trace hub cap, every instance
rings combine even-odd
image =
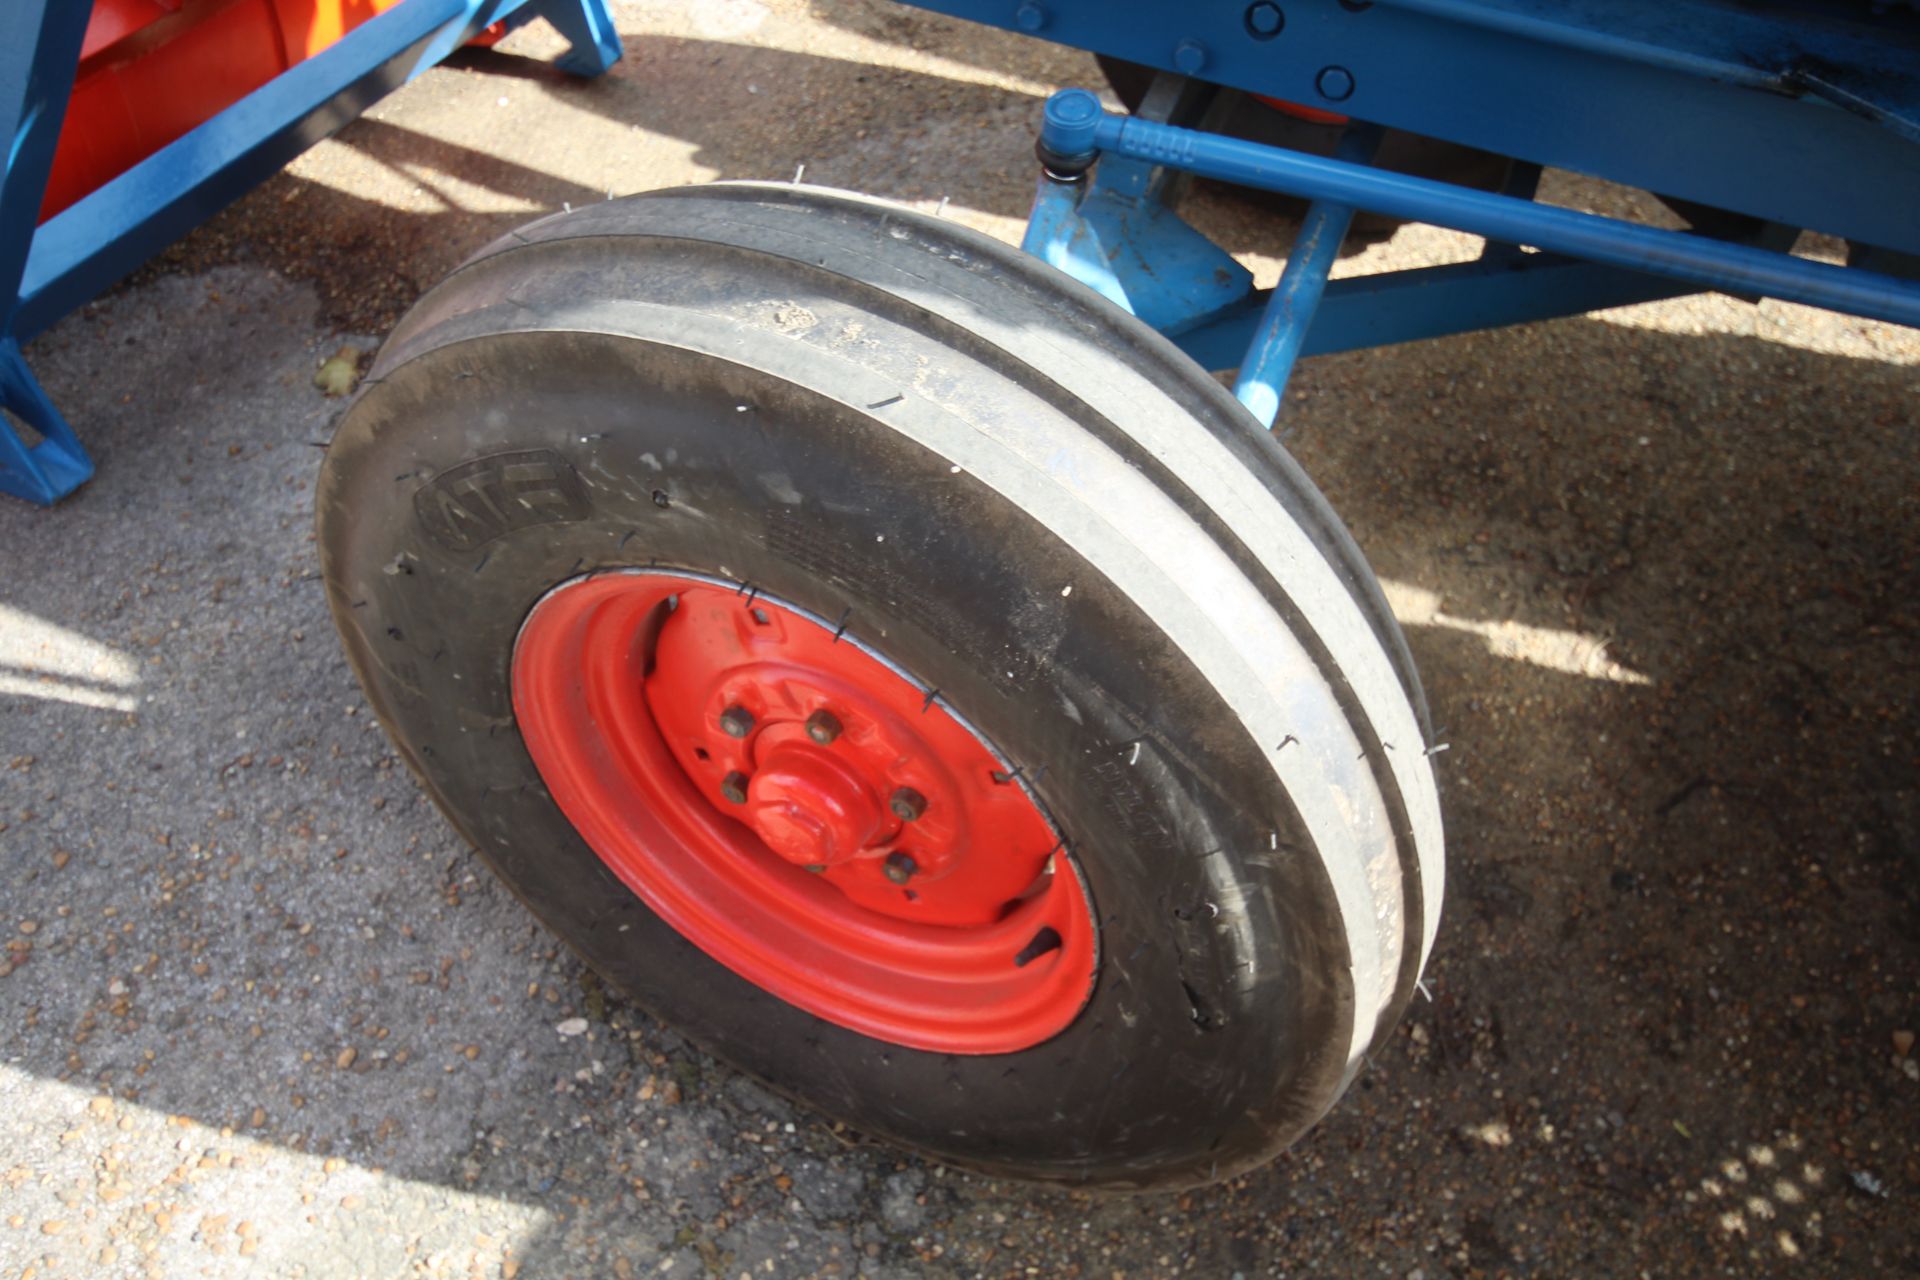
[[[821,1018],[884,1040],[921,1049],[963,1053],[1009,1053],[1043,1041],[1073,1021],[1089,995],[1095,970],[1096,934],[1082,882],[1056,831],[1014,770],[941,702],[838,629],[788,604],[694,575],[634,571],[579,578],[549,593],[526,619],[513,654],[513,704],[525,742],[555,802],[610,869],[674,928],[740,976]]]

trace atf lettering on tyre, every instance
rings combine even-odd
[[[523,450],[478,458],[438,473],[415,493],[412,503],[422,525],[436,542],[452,550],[471,550],[508,533],[544,524],[584,520],[590,503],[576,471],[558,454],[550,450]]]

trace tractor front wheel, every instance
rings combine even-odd
[[[1325,1113],[1403,1005],[1433,939],[1440,891],[1440,826],[1417,684],[1393,620],[1350,539],[1296,466],[1216,384],[1149,329],[1043,265],[969,230],[873,201],[801,187],[738,184],[660,192],[545,218],[482,252],[422,300],[391,337],[330,450],[317,499],[325,578],[336,620],[372,706],[445,814],[546,924],[635,1000],[745,1071],[859,1129],[992,1174],[1137,1188],[1196,1183],[1261,1164]]]

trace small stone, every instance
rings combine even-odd
[[[1883,1181],[1871,1172],[1862,1170],[1850,1171],[1849,1176],[1853,1186],[1863,1193],[1882,1199],[1887,1198],[1889,1193]]]
[[[336,1067],[342,1071],[352,1067],[357,1057],[357,1050],[350,1046],[341,1050],[336,1059]]]
[[[1914,1046],[1916,1037],[1914,1031],[1907,1029],[1901,1029],[1893,1032],[1892,1038],[1895,1051],[1901,1057],[1909,1056]]]
[[[56,870],[62,869],[69,863],[71,856],[69,851],[63,849],[54,851],[51,862]]]
[[[250,1127],[257,1128],[263,1127],[267,1121],[267,1113],[264,1108],[256,1106],[252,1111],[250,1118]]]
[[[585,1033],[588,1028],[587,1019],[580,1017],[574,1017],[562,1021],[554,1026],[555,1032],[564,1037],[576,1037]]]
[[[925,1224],[926,1210],[920,1200],[920,1193],[924,1186],[924,1177],[916,1171],[906,1170],[889,1175],[883,1183],[879,1205],[881,1218],[887,1228],[896,1232],[907,1233],[919,1230]]]
[[[67,1223],[60,1219],[50,1219],[42,1222],[40,1230],[43,1235],[56,1235],[61,1234],[67,1229]]]
[[[18,928],[20,933],[27,935],[31,935],[37,932],[40,927],[38,922],[31,919],[20,921]]]
[[[331,399],[350,394],[359,380],[361,351],[350,345],[344,345],[320,366],[313,379],[313,384]]]

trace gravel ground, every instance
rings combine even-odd
[[[340,405],[311,384],[322,359],[377,336],[419,291],[489,237],[548,208],[681,181],[792,175],[904,199],[1007,237],[1018,235],[1040,94],[1094,76],[1088,58],[878,2],[624,4],[628,59],[605,81],[575,85],[539,66],[556,42],[539,28],[424,77],[37,343],[29,356],[101,460],[101,477],[54,512],[0,505],[0,972],[0,1270],[8,1275],[605,1276],[877,1275],[1856,1276],[1919,1271],[1920,1007],[1920,684],[1915,597],[1920,581],[1920,333],[1785,306],[1700,298],[1303,364],[1284,410],[1288,441],[1353,525],[1409,629],[1444,737],[1453,884],[1428,990],[1346,1102],[1304,1143],[1263,1172],[1179,1197],[1095,1198],[986,1182],[880,1148],[767,1095],[602,988],[479,867],[418,792],[367,715],[326,620],[309,530],[311,482]],[[1234,198],[1202,192],[1193,216],[1270,279],[1286,232]],[[1342,264],[1365,271],[1471,253],[1461,237],[1409,228]],[[1556,174],[1556,199],[1612,210],[1633,196]]]

